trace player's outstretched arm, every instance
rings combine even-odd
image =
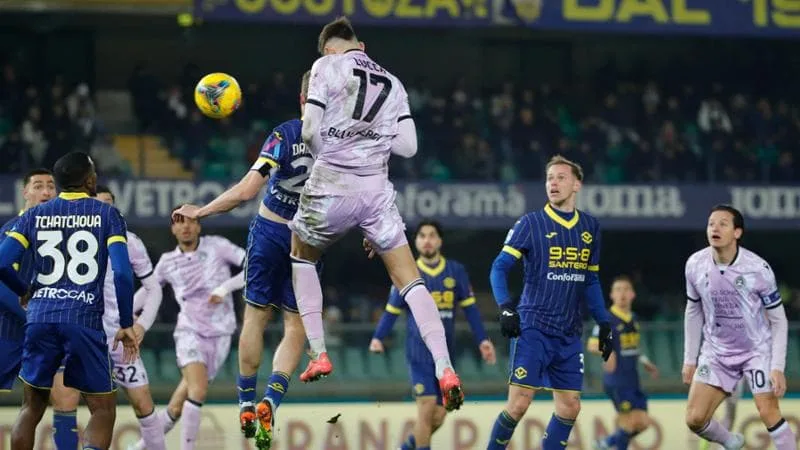
[[[136,324],[142,327],[142,331],[145,332],[149,330],[155,321],[163,299],[163,292],[160,284],[154,275],[152,275],[141,280],[142,286],[134,295],[134,311],[142,310],[141,314],[136,320]],[[138,340],[141,341],[141,336]]]
[[[15,262],[20,260],[26,248],[26,244],[18,240],[23,238],[15,238],[14,234],[4,240],[0,246],[0,281],[15,293],[18,297],[22,297],[26,295],[29,287],[19,276],[14,267]],[[8,298],[1,306],[24,319],[25,317],[25,312],[19,304],[18,299],[14,299]]]
[[[773,388],[774,394],[778,397],[782,397],[786,391],[786,383],[784,374],[786,359],[788,335],[788,322],[783,305],[778,302],[777,306],[767,309],[767,317],[770,323],[770,332],[772,337],[771,360],[771,369],[770,378]]]
[[[369,349],[371,352],[380,353],[384,351],[383,341],[389,334],[392,330],[397,318],[403,312],[404,302],[397,289],[393,286],[390,291],[389,299],[384,312],[377,326],[370,343]]]
[[[211,303],[221,303],[224,298],[232,292],[243,289],[245,285],[245,271],[243,270],[222,283],[212,291],[209,301]]]
[[[123,359],[127,362],[134,362],[138,356],[138,340],[133,329],[133,302],[134,284],[133,269],[130,262],[127,246],[124,240],[118,240],[109,244],[108,250],[112,268],[120,320],[120,329],[117,333],[114,340],[114,349],[120,341],[123,345]]]
[[[269,173],[265,176],[261,175],[257,170],[250,170],[238,183],[221,194],[205,206],[199,207],[195,205],[184,205],[173,213],[174,221],[179,216],[187,217],[191,219],[200,219],[233,210],[242,203],[250,200],[256,197],[266,183],[269,177]]]

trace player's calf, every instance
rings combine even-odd
[[[84,432],[84,447],[104,449],[109,448],[111,444],[116,414],[116,393],[109,394],[84,394],[83,397],[90,411],[91,415]]]
[[[63,370],[59,370],[59,372],[54,376],[52,388],[50,392],[50,398],[53,409],[53,439],[56,449],[73,449],[78,447],[79,441],[79,437],[77,425],[77,410],[80,400],[80,394],[76,389],[69,388],[64,385],[64,379]]]
[[[11,444],[11,448],[22,450],[33,450],[35,442],[35,434],[36,428],[48,406],[49,395],[49,391],[35,388],[26,384],[24,387],[24,394],[22,407],[19,415],[12,429]]]

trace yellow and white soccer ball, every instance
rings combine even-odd
[[[219,119],[227,117],[234,113],[240,107],[242,96],[241,88],[235,78],[225,73],[212,73],[203,77],[196,86],[194,96],[196,105],[204,115],[212,118]]]

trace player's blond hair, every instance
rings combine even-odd
[[[560,155],[555,155],[550,159],[545,168],[546,173],[550,167],[557,165],[565,165],[569,166],[573,174],[579,181],[583,181],[584,175],[582,168],[579,164],[568,159]]]
[[[301,95],[305,98],[307,97],[308,93],[309,86],[310,82],[311,72],[310,70],[306,72],[305,72],[301,80]]]

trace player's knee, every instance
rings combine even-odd
[[[576,395],[574,396],[566,396],[556,401],[555,408],[556,414],[560,417],[573,420],[577,418],[581,409],[581,402],[579,397]]]
[[[255,369],[259,368],[261,361],[262,353],[263,352],[251,345],[247,345],[244,339],[239,339],[239,346],[238,361],[240,366],[240,370]]]
[[[708,419],[703,412],[693,408],[689,408],[686,414],[685,421],[688,428],[695,433],[701,431],[708,421]]]
[[[205,401],[207,393],[208,388],[208,384],[207,380],[198,380],[188,386],[188,397],[194,401],[201,403]]]
[[[633,421],[632,426],[634,432],[642,432],[647,429],[650,425],[650,421],[649,417],[646,413],[642,412],[637,414],[636,414]]]
[[[525,414],[532,401],[531,397],[524,395],[517,395],[510,398],[509,399],[506,410],[509,415],[516,420],[520,420]]]
[[[63,411],[72,411],[76,409],[80,401],[80,393],[76,390],[61,386],[60,388],[54,388],[51,392],[51,400],[54,410]]]

